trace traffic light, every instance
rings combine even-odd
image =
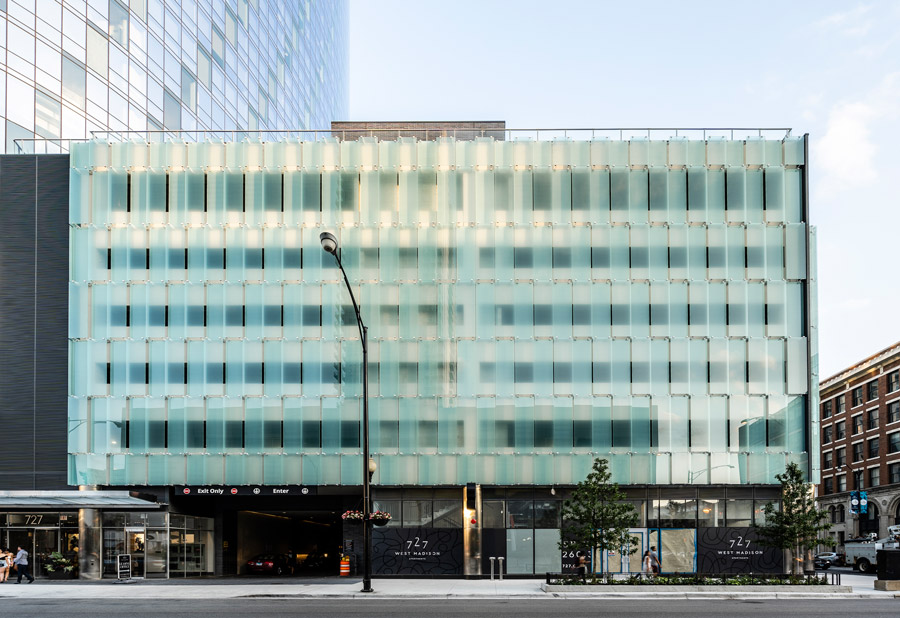
[[[867,514],[867,491],[859,491],[859,514]]]
[[[860,511],[860,491],[850,491],[850,505],[849,510],[850,514],[858,514]]]

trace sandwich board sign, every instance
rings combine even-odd
[[[117,571],[119,580],[124,580],[131,579],[132,575],[132,569],[131,554],[119,554],[117,557]]]

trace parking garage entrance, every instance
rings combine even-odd
[[[216,538],[216,575],[338,576],[342,544],[342,513],[358,499],[358,492],[349,493],[345,487],[336,490],[295,486],[241,486],[235,487],[179,486],[171,493],[171,509],[182,513],[215,518]]]
[[[328,511],[273,511],[244,510],[235,512],[236,557],[236,573],[241,575],[306,576],[338,575],[341,550],[341,519],[339,514]]]

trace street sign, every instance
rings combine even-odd
[[[859,514],[867,514],[867,492],[863,491],[859,491]]]
[[[276,496],[309,496],[316,495],[317,491],[316,487],[290,485],[286,486],[183,486],[175,486],[175,496],[200,497],[255,496],[259,497]]]
[[[117,575],[119,580],[124,580],[131,579],[132,575],[132,571],[131,554],[119,554],[117,557]]]

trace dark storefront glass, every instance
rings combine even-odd
[[[482,503],[482,527],[493,529],[505,529],[505,501],[501,500],[484,500]]]
[[[534,505],[534,527],[542,529],[553,528],[560,528],[560,501],[552,500],[546,501],[536,501]]]
[[[462,500],[434,500],[433,505],[433,527],[438,528],[462,528]]]
[[[507,515],[507,528],[534,528],[534,504],[533,500],[509,500],[507,503],[508,514]]]

